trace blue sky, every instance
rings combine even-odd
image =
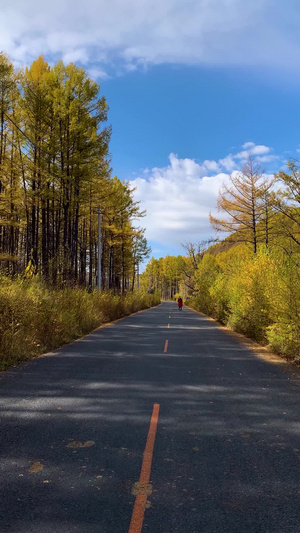
[[[237,149],[246,141],[251,140],[258,144],[266,144],[273,147],[277,154],[289,150],[295,151],[299,143],[300,83],[282,84],[280,78],[271,80],[260,72],[245,71],[241,69],[211,69],[195,67],[160,66],[151,68],[146,72],[135,72],[119,78],[102,82],[102,88],[108,100],[110,107],[109,117],[113,128],[111,147],[115,172],[119,175],[131,176],[146,167],[165,166],[169,153],[176,153],[181,157],[188,157],[196,160],[217,159],[224,156],[232,150]]]
[[[135,197],[148,212],[142,223],[147,229],[146,234],[156,257],[170,253],[184,253],[180,243],[186,241],[198,242],[213,234],[208,221],[208,212],[215,209],[218,190],[231,172],[240,169],[249,152],[270,175],[284,167],[288,158],[297,156],[300,142],[299,121],[300,97],[300,12],[298,0],[191,0],[184,2],[177,0],[111,0],[59,1],[15,0],[9,4],[4,0],[0,0],[0,48],[7,53],[17,66],[28,64],[42,53],[50,63],[60,58],[86,68],[94,79],[98,80],[110,106],[109,119],[113,131],[110,147],[113,171],[121,179],[130,180],[136,188]]]

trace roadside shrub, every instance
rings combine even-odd
[[[228,282],[226,278],[221,271],[216,278],[214,283],[210,289],[211,298],[213,299],[214,303],[213,315],[212,316],[222,323],[227,325],[230,314],[230,297],[228,289]]]
[[[160,303],[159,293],[151,294],[136,291],[123,296],[115,295],[109,292],[99,294],[98,291],[89,292],[80,288],[49,289],[37,278],[29,281],[19,280],[13,282],[5,278],[1,278],[0,286],[0,370],[60,346],[88,333],[100,325]]]
[[[203,257],[203,259],[194,275],[196,294],[193,298],[193,305],[199,310],[211,316],[215,316],[215,299],[212,290],[212,288],[220,272],[220,268],[214,256],[208,254]]]
[[[273,324],[267,328],[266,336],[268,340],[271,349],[275,352],[279,354],[284,355],[288,359],[294,360],[298,362],[300,361],[300,329],[299,324],[284,323],[282,322]]]
[[[264,253],[252,257],[251,261],[246,261],[241,264],[239,270],[235,271],[228,284],[229,297],[229,315],[228,324],[234,329],[258,341],[266,341],[266,328],[273,323],[273,312],[272,297],[276,280],[274,274],[276,270],[276,265],[271,257]]]
[[[300,275],[298,261],[295,257],[286,257],[278,263],[277,272],[278,281],[275,290],[272,295],[274,321],[267,329],[266,336],[270,346],[275,352],[283,354],[289,359],[293,359],[300,362]]]

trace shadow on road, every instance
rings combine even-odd
[[[115,533],[127,531],[134,501],[130,488],[138,479],[153,403],[158,402],[161,407],[152,473],[153,494],[149,497],[152,507],[147,511],[144,530],[154,532],[233,532],[237,531],[276,532],[300,531],[298,515],[299,491],[300,428],[298,410],[300,389],[277,367],[261,360],[202,316],[195,315],[185,309],[178,317],[172,304],[167,303],[155,309],[136,315],[93,334],[56,352],[54,356],[45,356],[2,375],[0,381],[1,415],[1,517],[2,531],[21,532],[69,531]],[[168,353],[163,353],[165,339],[169,340]]]

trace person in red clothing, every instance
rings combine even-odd
[[[182,310],[183,302],[182,298],[180,296],[178,299],[178,309],[181,310]]]

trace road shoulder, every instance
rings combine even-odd
[[[235,331],[228,326],[225,326],[215,319],[201,312],[196,310],[191,307],[186,307],[195,313],[205,318],[209,321],[214,323],[227,334],[235,339],[243,345],[250,350],[259,358],[267,362],[272,363],[278,365],[285,371],[292,375],[293,379],[300,385],[300,368],[294,363],[286,360],[284,357],[274,353],[266,346],[261,345],[253,340],[240,333]]]

